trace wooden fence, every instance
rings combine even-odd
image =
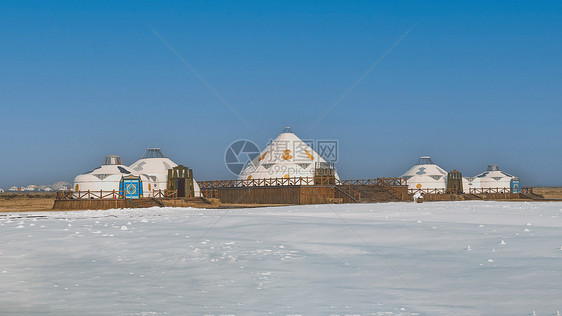
[[[370,179],[348,180],[342,180],[336,179],[335,184],[333,178],[327,177],[297,177],[293,178],[271,178],[259,179],[237,180],[222,180],[198,181],[199,186],[202,191],[206,190],[224,188],[247,187],[276,186],[283,186],[320,185],[335,185],[339,186],[362,185],[387,186],[398,186],[407,185],[407,180],[404,178],[378,178]]]
[[[72,191],[68,190],[64,191],[61,190],[56,192],[56,200],[62,200],[101,199],[125,199],[125,192],[121,190],[103,191],[104,190],[97,191],[93,191],[89,190],[85,191]],[[152,195],[149,197],[160,198],[177,198],[177,190],[152,190]]]

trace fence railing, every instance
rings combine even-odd
[[[511,188],[507,188],[469,188],[468,194],[509,194],[515,192]],[[443,194],[447,193],[445,188],[437,188],[435,189],[408,189],[409,194],[414,194],[418,192],[425,194]],[[533,193],[533,188],[521,188],[518,192],[524,194]]]
[[[446,189],[442,188],[435,188],[431,189],[408,189],[408,193],[410,194],[414,194],[417,192],[419,192],[425,194],[444,194],[446,193]]]
[[[124,190],[120,190],[102,191],[104,190],[96,191],[95,190],[79,191],[62,190],[56,192],[56,200],[69,200],[92,199],[122,199],[126,197]],[[144,195],[145,197],[164,198],[177,198],[177,190],[152,190],[150,195]]]
[[[469,191],[470,194],[507,194],[512,193],[512,192],[511,188],[470,188]]]
[[[407,185],[407,180],[404,178],[381,178],[352,180],[341,180],[328,177],[298,177],[293,178],[270,178],[258,179],[236,180],[223,180],[197,181],[201,190],[209,190],[223,188],[270,186],[285,186],[314,185],[343,185],[347,186],[352,185],[364,185],[387,186],[400,186]]]

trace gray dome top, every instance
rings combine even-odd
[[[163,153],[160,148],[147,148],[145,152],[141,158],[141,159],[154,158],[167,158]]]
[[[282,133],[293,133],[292,129],[290,128],[292,127],[284,127]]]
[[[500,171],[499,166],[497,165],[488,165],[487,170],[488,171]]]
[[[434,165],[434,163],[431,158],[430,156],[423,156],[419,158],[416,164],[417,165]]]

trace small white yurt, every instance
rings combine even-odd
[[[105,156],[105,160],[103,165],[89,172],[76,176],[74,180],[74,191],[114,191],[119,191],[119,185],[122,177],[132,175],[131,171],[127,166],[123,165],[120,157],[116,155]]]
[[[446,192],[447,172],[433,162],[430,156],[423,156],[418,159],[415,165],[402,175],[402,177],[407,179],[408,187],[410,189],[435,190]]]
[[[8,190],[12,192],[19,191],[19,188],[17,186],[13,186]]]
[[[133,174],[141,175],[149,180],[145,182],[143,179],[143,190],[145,196],[152,196],[153,190],[161,190],[163,191],[167,189],[168,175],[168,170],[178,166],[177,164],[164,155],[160,148],[148,148],[140,159],[134,163],[129,167]],[[200,196],[200,187],[194,179],[193,183],[195,196]]]
[[[517,177],[504,172],[499,169],[498,165],[489,165],[486,171],[474,177],[473,184],[474,187],[484,189],[509,189],[511,186],[511,181]]]
[[[291,127],[285,127],[280,135],[276,138],[257,156],[241,171],[238,177],[239,180],[261,179],[284,178],[294,178],[307,177],[314,178],[317,167],[327,168],[325,167],[333,168],[333,165],[329,163],[308,145],[292,132]],[[339,180],[338,172],[335,172],[335,178]]]
[[[0,193],[4,193],[5,192],[4,189],[0,188]]]

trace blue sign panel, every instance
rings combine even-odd
[[[512,178],[510,185],[511,189],[511,193],[520,193],[521,190],[520,183],[519,179],[515,178],[513,180]]]

